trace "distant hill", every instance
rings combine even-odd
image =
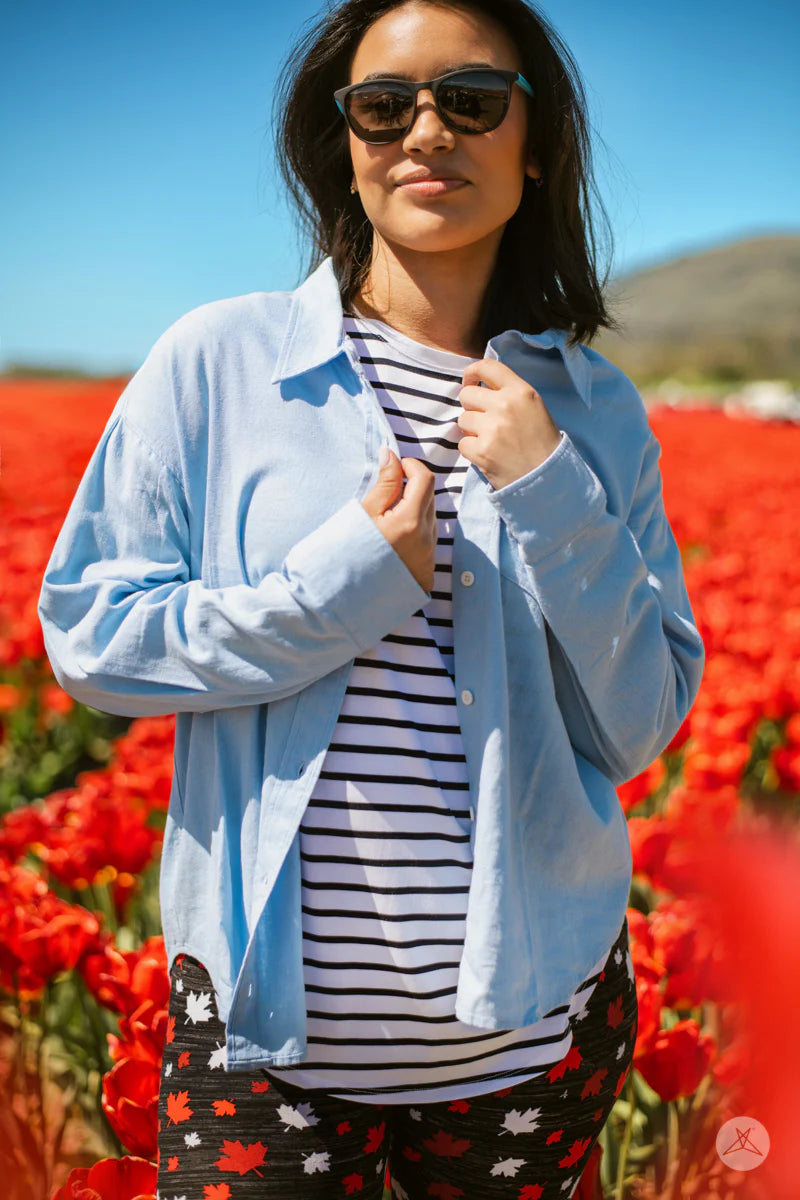
[[[610,310],[624,328],[624,337],[603,330],[591,345],[630,375],[639,386],[670,376],[688,383],[704,379],[733,383],[748,379],[785,378],[800,383],[800,235],[767,235],[745,239],[675,258],[612,280],[605,293]]]

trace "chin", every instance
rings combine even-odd
[[[444,253],[463,249],[481,242],[490,237],[494,230],[474,230],[453,227],[445,221],[440,221],[435,228],[409,229],[407,222],[401,233],[396,234],[392,231],[379,230],[380,236],[390,245],[421,253]]]

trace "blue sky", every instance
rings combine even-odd
[[[213,298],[297,285],[303,257],[274,172],[269,118],[274,79],[288,47],[325,3],[230,0],[225,5],[199,0],[119,0],[112,5],[94,0],[36,0],[7,7],[3,20],[4,50],[0,83],[0,218],[4,235],[0,261],[0,369],[10,361],[66,364],[100,372],[133,371],[162,331],[184,312]],[[741,236],[800,230],[800,135],[798,131],[800,7],[792,0],[753,5],[736,0],[675,0],[661,5],[543,0],[540,6],[569,45],[583,75],[593,130],[596,179],[614,228],[616,273]]]

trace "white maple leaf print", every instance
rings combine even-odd
[[[315,1116],[310,1102],[302,1102],[295,1107],[287,1104],[279,1105],[278,1114],[281,1120],[288,1126],[300,1129],[317,1124],[319,1119]]]
[[[510,1132],[515,1134],[526,1132],[532,1132],[539,1126],[536,1118],[541,1115],[541,1108],[534,1109],[528,1108],[524,1114],[518,1110],[514,1109],[507,1113],[502,1124],[501,1133]]]
[[[617,1050],[617,1055],[616,1053],[617,1060],[621,1058],[625,1052],[626,1047],[626,1043],[624,1042],[620,1044]]]
[[[184,984],[182,978],[179,977],[176,981],[176,991],[180,993],[184,992]]]
[[[165,1077],[171,1076],[173,1067],[173,1063],[168,1061],[165,1067]]]
[[[420,1111],[410,1107],[409,1112],[409,1116],[416,1121],[422,1121],[422,1115]]]
[[[562,1182],[560,1191],[568,1190],[568,1195],[571,1196],[573,1187],[575,1182],[572,1177]]]
[[[329,1160],[330,1156],[329,1152],[314,1152],[304,1157],[304,1173],[311,1174],[317,1172],[323,1172],[331,1170]]]
[[[221,1044],[217,1041],[216,1045],[217,1047],[211,1054],[207,1064],[210,1069],[224,1068],[226,1065],[226,1046]]]
[[[211,993],[202,992],[198,993],[191,991],[188,994],[186,1004],[187,1015],[185,1019],[185,1024],[190,1020],[195,1023],[208,1021],[213,1015],[209,1007],[211,1000]]]
[[[633,985],[635,982],[635,976],[631,953],[629,948],[626,954],[626,966],[628,975],[631,982]]]
[[[393,1196],[398,1200],[409,1200],[408,1194],[401,1184],[394,1178],[391,1179],[391,1185]]]
[[[491,1168],[490,1175],[495,1176],[515,1177],[521,1167],[525,1165],[526,1160],[522,1159],[508,1158],[500,1161]]]
[[[194,1147],[201,1144],[201,1139],[199,1135],[195,1130],[184,1134],[184,1140],[187,1147]]]
[[[376,1163],[376,1175],[380,1175],[384,1169],[384,1161],[379,1159]]]
[[[614,955],[614,960],[616,965],[619,966],[622,961],[622,954],[621,949],[617,948]]]
[[[573,1021],[578,1022],[585,1020],[589,1014],[588,1011],[588,1003],[586,1003],[582,1009],[576,1012],[573,1016]]]
[[[567,1099],[568,1095],[568,1090],[565,1090],[561,1095],[560,1099]]]

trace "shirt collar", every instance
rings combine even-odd
[[[341,297],[332,258],[328,255],[293,293],[288,323],[271,382],[277,383],[317,367],[329,361],[342,351],[344,344]],[[587,408],[591,407],[592,368],[582,345],[567,346],[568,331],[551,328],[535,335],[512,329],[498,337],[505,337],[512,333],[534,348],[558,350],[575,389]]]

